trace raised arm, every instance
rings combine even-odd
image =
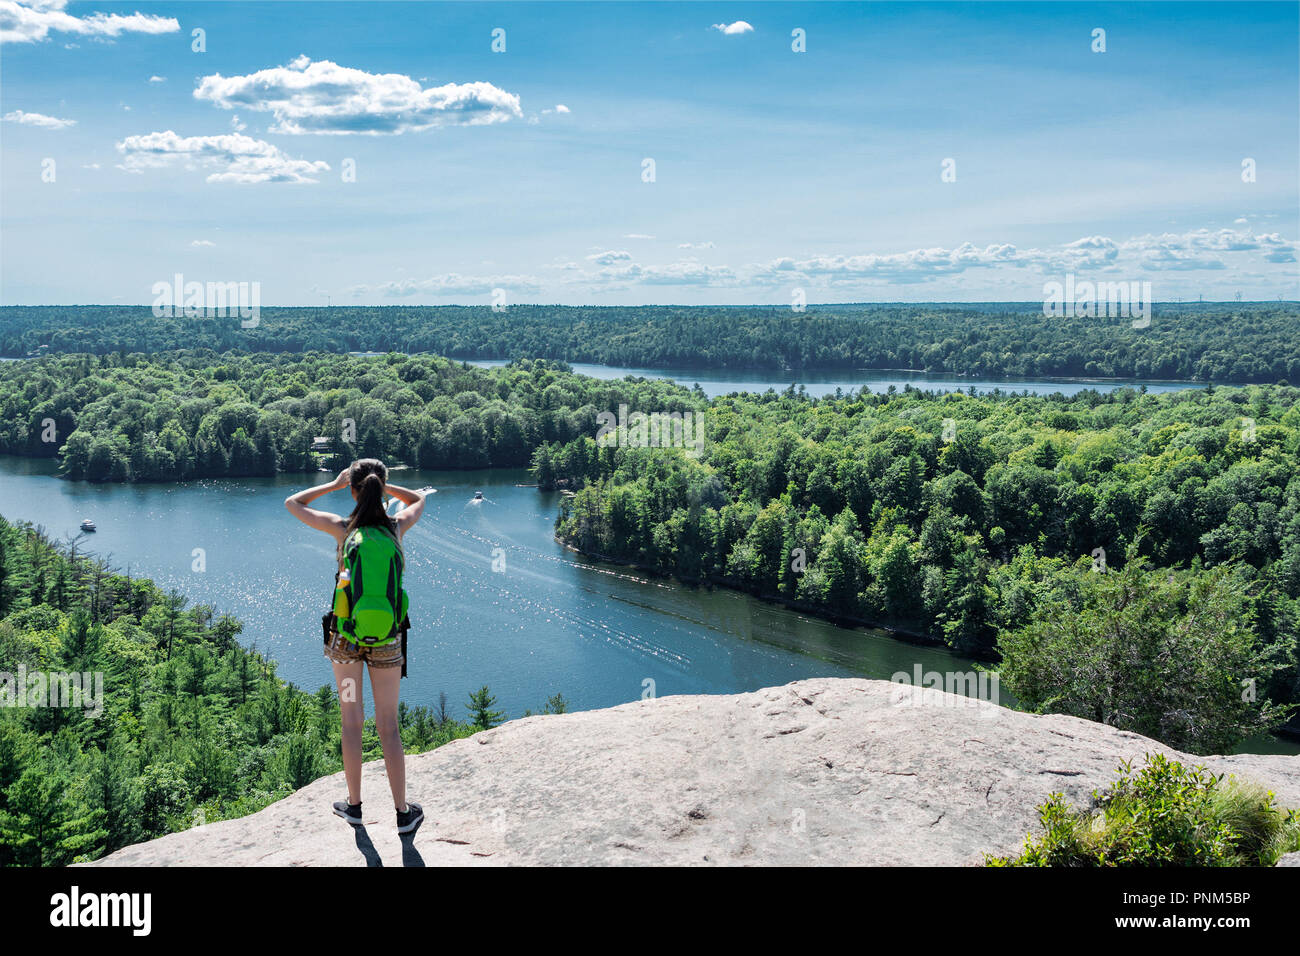
[[[339,515],[310,508],[308,504],[323,495],[349,486],[348,469],[344,469],[332,482],[312,487],[299,492],[285,499],[285,505],[291,514],[310,527],[327,533],[336,538],[340,537],[346,528],[347,521]]]
[[[402,502],[405,506],[394,516],[399,536],[403,535],[420,517],[424,511],[425,495],[418,491],[413,491],[390,483],[385,486],[386,493]]]

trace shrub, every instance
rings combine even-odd
[[[986,865],[1083,867],[1124,866],[1235,866],[1272,865],[1285,853],[1300,849],[1300,812],[1276,807],[1272,793],[1253,783],[1215,775],[1199,767],[1188,768],[1159,754],[1148,756],[1146,765],[1134,774],[1130,762],[1122,763],[1116,783],[1107,792],[1094,791],[1094,807],[1084,810],[1071,810],[1060,793],[1053,793],[1038,810],[1045,833],[1039,838],[1028,836],[1022,854],[1011,857],[986,856]]]

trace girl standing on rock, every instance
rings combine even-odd
[[[337,541],[337,573],[334,611],[324,619],[325,657],[331,661],[339,691],[342,725],[342,753],[348,792],[347,800],[333,803],[333,811],[354,826],[362,826],[361,799],[363,701],[361,692],[363,664],[368,668],[375,701],[375,720],[397,816],[398,833],[413,833],[424,819],[420,804],[406,802],[404,756],[398,721],[399,685],[405,670],[405,635],[407,599],[401,580],[404,557],[401,544],[403,534],[420,519],[424,508],[424,494],[387,483],[387,467],[377,459],[360,459],[341,472],[333,482],[304,490],[284,500],[288,511],[308,526],[331,535]],[[310,502],[332,491],[349,488],[356,504],[348,518],[307,507]],[[399,500],[405,507],[389,517],[384,502],[385,493]]]

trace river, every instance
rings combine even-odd
[[[412,626],[404,701],[431,706],[446,691],[453,715],[463,717],[468,693],[487,684],[508,716],[540,711],[549,696],[561,692],[574,710],[595,709],[654,695],[737,693],[811,677],[889,678],[897,672],[969,673],[975,664],[943,648],[912,645],[874,629],[842,627],[735,592],[694,587],[576,556],[553,540],[558,495],[516,485],[529,481],[524,471],[453,472],[401,470],[391,480],[409,487],[434,486],[423,517],[406,538]],[[280,676],[310,691],[333,680],[321,653],[320,619],[332,587],[332,540],[292,519],[282,506],[285,496],[326,476],[279,475],[274,478],[213,479],[177,484],[97,484],[59,480],[50,461],[0,456],[0,512],[6,519],[32,521],[60,540],[76,534],[81,518],[92,517],[99,531],[83,537],[82,549],[244,621],[243,644],[256,646],[277,662]],[[1239,752],[1300,753],[1300,743],[1262,735],[1240,745]],[[317,501],[319,508],[344,512],[352,502],[341,492]],[[200,548],[203,570],[194,570]]]
[[[872,630],[843,628],[727,590],[695,588],[575,556],[552,539],[558,495],[515,485],[529,480],[523,471],[438,472],[394,471],[393,480],[410,487],[435,486],[424,516],[407,537],[407,586],[412,601],[409,674],[402,696],[409,704],[432,705],[444,690],[458,717],[470,692],[486,683],[510,717],[541,709],[549,696],[561,692],[576,710],[599,708],[639,699],[644,695],[737,693],[809,677],[888,677],[899,671],[969,672],[972,663],[943,649],[913,646]],[[53,476],[53,463],[0,456],[0,514],[40,524],[57,539],[73,535],[82,517],[92,517],[98,528],[82,545],[122,568],[241,618],[246,628],[240,638],[279,662],[279,675],[310,691],[333,680],[321,653],[320,618],[332,589],[332,540],[289,517],[282,499],[318,477],[302,476],[129,485],[61,481]],[[318,501],[318,508],[343,511],[352,501],[340,491]],[[204,570],[195,572],[195,549],[202,549]],[[469,503],[478,489],[486,496],[481,504]]]
[[[1148,392],[1156,393],[1206,387],[1204,383],[1153,380],[1135,381],[1108,379],[1062,378],[1041,378],[1025,379],[972,377],[901,370],[802,370],[782,372],[770,370],[705,370],[681,368],[650,369],[582,363],[570,363],[576,373],[607,380],[631,375],[654,379],[669,379],[687,387],[698,385],[707,396],[712,398],[740,391],[763,392],[770,388],[781,391],[797,380],[811,398],[832,395],[839,389],[848,394],[866,385],[871,392],[886,392],[891,386],[901,390],[908,386],[941,392],[966,391],[972,387],[980,394],[995,391],[1050,395],[1058,392],[1071,396],[1089,388],[1105,394],[1123,387],[1146,388]],[[470,360],[468,364],[488,368],[507,364],[506,360]],[[352,353],[358,355],[377,355],[383,353]]]

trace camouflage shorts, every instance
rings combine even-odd
[[[324,645],[324,656],[332,662],[344,664],[353,663],[365,663],[375,668],[401,667],[405,662],[401,640],[395,640],[385,645],[371,646],[354,644],[335,631],[330,633],[330,641]]]

